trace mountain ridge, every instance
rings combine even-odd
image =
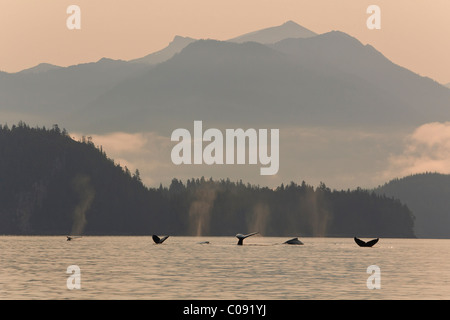
[[[33,67],[19,71],[18,73],[24,74],[25,73],[38,73],[45,72],[57,69],[62,68],[62,67],[52,64],[46,63],[41,63]]]
[[[316,33],[302,26],[291,20],[290,20],[280,25],[272,27],[265,28],[235,37],[226,41],[239,43],[248,42],[256,42],[264,44],[269,44],[274,43],[286,38],[306,38],[313,37],[317,35]]]
[[[317,35],[317,34],[291,20],[289,20],[280,25],[272,27],[268,27],[232,38],[225,41],[236,42],[250,41],[264,43],[266,44],[278,41],[283,38],[294,37],[311,37]],[[138,58],[128,60],[128,62],[154,65],[166,61],[178,53],[189,44],[200,39],[179,35],[175,35],[171,42],[166,47]],[[23,72],[26,73],[32,73],[42,72],[58,68],[66,68],[47,63],[41,63],[36,66],[18,71],[17,73]],[[267,37],[272,37],[274,40],[268,40]],[[75,64],[67,67],[76,66],[80,64]],[[109,58],[104,57],[100,60]],[[118,59],[120,61],[124,60]]]
[[[394,179],[374,189],[377,194],[389,196],[398,199],[409,207],[415,216],[415,233],[420,238],[450,238],[450,212],[448,208],[450,208],[450,175],[433,172],[427,172],[425,173],[415,174],[401,178]]]
[[[186,47],[189,44],[198,40],[193,38],[188,37],[184,37],[176,35],[170,43],[164,48],[160,50],[140,58],[129,60],[129,62],[136,63],[143,63],[151,65],[155,65],[159,63],[163,62],[169,59]]]
[[[249,125],[257,122],[262,125],[268,120],[275,125],[291,123],[317,125],[380,124],[384,125],[397,124],[414,126],[450,117],[450,111],[447,107],[450,102],[450,92],[430,79],[424,78],[406,69],[394,64],[371,46],[364,46],[356,39],[341,32],[331,32],[306,39],[287,39],[270,46],[253,42],[237,43],[214,40],[199,40],[191,43],[175,56],[144,73],[140,77],[121,83],[97,99],[88,107],[98,119],[109,108],[108,123],[119,123],[112,118],[121,105],[127,105],[127,113],[141,112],[139,118],[132,118],[136,128],[152,128],[158,125],[155,115],[171,111],[171,120],[188,121],[202,116],[205,120],[221,119]],[[301,50],[286,48],[285,43],[299,44]],[[273,114],[270,110],[275,106],[284,113]],[[144,118],[150,118],[151,112],[155,121],[143,123]],[[251,119],[257,109],[259,114],[255,119]],[[424,111],[424,103],[431,106]],[[83,123],[87,124],[88,120],[84,118]],[[230,113],[232,109],[237,117]]]

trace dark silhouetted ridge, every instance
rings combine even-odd
[[[142,184],[138,170],[132,173],[107,157],[100,146],[96,146],[90,137],[84,137],[79,141],[73,140],[66,131],[55,125],[51,129],[31,128],[22,122],[10,128],[6,125],[0,127],[0,234],[49,235],[150,235],[163,234],[178,235],[233,236],[238,229],[243,235],[235,235],[240,239],[254,234],[254,221],[259,220],[256,208],[262,205],[267,209],[264,215],[265,224],[258,224],[258,233],[268,236],[285,236],[295,234],[303,236],[340,236],[351,237],[355,234],[365,237],[376,234],[382,237],[414,237],[412,215],[408,208],[398,201],[359,189],[352,191],[332,191],[323,184],[316,188],[303,183],[299,185],[293,182],[288,185],[272,189],[226,180],[191,179],[184,183],[174,178],[169,187],[147,188]],[[203,203],[210,209],[200,215],[195,213],[198,203]]]
[[[415,217],[415,232],[418,238],[450,238],[450,175],[437,173],[425,173],[421,174],[416,174],[401,178],[392,180],[384,185],[375,189],[376,194],[384,195],[398,199],[407,205],[411,210]]]

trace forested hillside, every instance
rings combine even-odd
[[[450,238],[450,174],[427,173],[411,175],[400,179],[395,179],[376,189],[375,193],[399,199],[411,209],[415,217],[415,232],[418,238]]]
[[[246,184],[242,181],[234,182],[227,179],[217,180],[200,178],[188,180],[184,183],[175,178],[170,185],[157,188],[148,188],[141,182],[138,169],[133,173],[108,158],[105,152],[88,137],[77,142],[55,124],[51,129],[32,128],[22,122],[10,128],[6,125],[0,127],[0,234],[34,234],[57,235],[63,234],[86,235],[147,235],[151,234],[233,236],[237,233],[258,231],[264,236],[307,236],[414,237],[412,212],[399,201],[364,190],[331,191],[324,183],[315,188],[305,183],[282,185],[275,189]]]
[[[32,234],[109,233],[146,232],[149,218],[148,208],[151,200],[147,189],[142,184],[138,175],[133,175],[106,157],[105,153],[95,147],[90,138],[84,138],[80,141],[74,141],[65,130],[61,130],[56,124],[52,129],[31,128],[21,123],[17,126],[3,126],[0,131],[0,233],[15,234]]]

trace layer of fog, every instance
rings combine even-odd
[[[132,133],[117,132],[101,135],[82,135],[91,136],[94,144],[104,150],[108,156],[132,172],[138,169],[143,183],[149,187],[168,186],[173,178],[183,180],[200,177],[231,180],[271,187],[276,187],[283,183],[295,182],[300,183],[304,181],[315,186],[322,182],[332,189],[372,188],[398,177],[426,171],[450,172],[450,123],[429,123],[410,131],[401,131],[390,128],[378,129],[356,128],[337,129],[325,127],[280,128],[280,168],[278,174],[271,176],[262,176],[258,173],[261,165],[173,165],[170,154],[176,142],[171,142],[170,137],[151,132]],[[71,134],[75,139],[79,139],[82,134]],[[209,142],[204,142],[204,148]]]

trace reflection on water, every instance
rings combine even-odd
[[[254,236],[245,240],[243,246],[237,246],[235,237],[171,237],[162,244],[156,246],[150,237],[101,237],[87,236],[69,241],[63,236],[41,237],[0,236],[0,299],[284,299],[450,299],[450,240],[412,239],[383,239],[373,248],[359,248],[351,238],[300,238],[305,245],[282,245],[287,238]],[[68,290],[67,279],[73,275],[66,273],[70,265],[79,265],[81,289]],[[367,273],[367,268],[373,264],[380,268],[380,289],[368,290],[367,279],[372,275]]]

